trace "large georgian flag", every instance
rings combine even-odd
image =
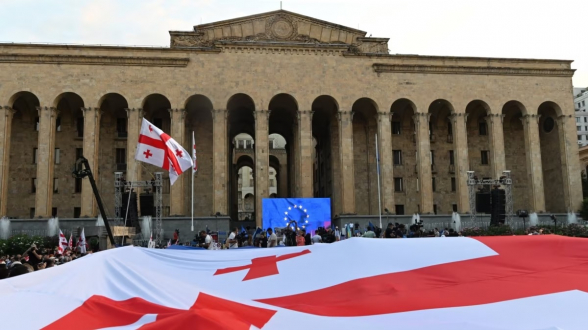
[[[68,242],[65,236],[61,230],[60,229],[59,234],[58,249],[58,253],[63,254],[68,246]]]
[[[190,154],[178,143],[167,134],[147,120],[143,118],[139,139],[139,143],[136,150],[135,159],[147,163],[157,166],[169,171],[170,183],[172,186],[180,174],[192,167],[193,163]]]
[[[93,254],[64,265],[0,281],[0,305],[7,317],[2,322],[3,329],[219,329],[243,330],[256,329],[362,329],[527,330],[586,329],[585,310],[588,305],[588,239],[553,236],[518,236],[514,237],[393,239],[352,238],[337,243],[295,247],[222,250],[167,250],[126,247]],[[53,308],[35,310],[35,317],[30,317],[30,303]]]

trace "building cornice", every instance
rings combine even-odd
[[[189,58],[160,57],[126,56],[111,56],[89,55],[74,55],[52,54],[12,54],[0,53],[0,63],[23,63],[46,64],[67,64],[90,65],[103,65],[126,66],[146,66],[169,67],[186,67],[189,62]]]
[[[572,77],[575,71],[574,69],[555,69],[533,68],[496,67],[466,66],[427,65],[397,64],[391,64],[375,63],[372,65],[374,72],[379,74],[384,73],[413,73],[436,74],[486,75],[499,75],[522,76],[536,76],[559,77]]]
[[[435,61],[442,60],[460,61],[461,62],[466,61],[477,62],[475,63],[485,62],[489,64],[494,63],[518,63],[533,64],[531,63],[544,64],[570,65],[575,61],[571,60],[551,59],[518,58],[483,57],[453,56],[429,55],[399,54],[369,53],[364,53],[346,52],[342,55],[346,57],[357,57],[380,58],[400,60],[431,60]]]

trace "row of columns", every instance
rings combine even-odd
[[[37,177],[38,187],[35,199],[35,216],[51,217],[52,202],[56,121],[58,110],[52,107],[38,107],[39,120]],[[213,126],[213,211],[224,215],[228,213],[228,171],[227,110],[212,110]],[[355,214],[355,194],[353,140],[353,111],[339,111],[337,115],[339,122],[339,143],[341,214]],[[528,179],[530,186],[530,211],[545,211],[545,204],[539,133],[539,115],[529,114],[522,117],[524,129]],[[313,197],[313,165],[312,111],[298,111],[298,125],[295,176],[298,197]],[[430,154],[429,124],[430,114],[416,112],[413,117],[415,123],[417,150],[421,213],[433,213],[432,176]],[[269,197],[269,110],[254,111],[255,121],[255,168],[256,210],[262,210],[262,199]],[[469,212],[469,200],[465,174],[469,169],[467,135],[467,114],[455,113],[450,116],[453,124],[455,159],[457,179],[457,203],[459,212]],[[379,112],[377,118],[382,187],[382,205],[394,205],[394,187],[391,124],[392,112]],[[579,168],[579,161],[574,153],[575,139],[575,128],[570,116],[559,116],[562,165],[564,169],[564,188],[567,209],[576,209],[578,198],[573,196],[575,189],[570,169]],[[4,106],[0,115],[0,215],[5,215],[7,210],[11,123],[15,110]],[[99,108],[82,108],[84,117],[84,137],[83,152],[97,176],[100,120],[101,112]],[[506,169],[502,115],[491,114],[486,117],[490,133],[490,146],[492,173],[496,178]],[[134,159],[137,142],[133,137],[138,136],[144,111],[140,109],[126,109],[128,118],[127,165],[127,180],[132,181],[140,180],[140,166]],[[171,136],[185,146],[185,109],[170,109],[171,127]],[[184,181],[179,179],[170,191],[170,214],[184,214]],[[84,180],[82,185],[81,216],[96,216],[96,203],[88,180]],[[256,223],[261,225],[261,212],[256,212]]]

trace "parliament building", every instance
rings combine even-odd
[[[70,218],[98,216],[97,206],[88,179],[73,179],[71,172],[76,158],[83,155],[89,160],[108,213],[114,209],[114,172],[123,172],[128,181],[150,180],[157,168],[134,160],[142,117],[148,119],[190,150],[193,131],[197,145],[198,171],[194,186],[194,208],[196,216],[225,215],[237,220],[241,209],[252,211],[250,215],[260,221],[262,198],[275,197],[331,197],[333,216],[379,214],[378,179],[381,185],[381,208],[393,214],[470,212],[467,171],[474,171],[478,178],[498,179],[505,170],[511,172],[514,209],[525,209],[531,212],[563,212],[579,210],[582,197],[581,180],[572,90],[571,60],[395,55],[387,37],[367,37],[364,31],[282,10],[260,14],[195,26],[191,31],[170,31],[170,47],[142,47],[0,43],[0,216],[23,219],[57,217]],[[191,208],[191,177],[187,172],[172,186],[164,185],[164,216],[189,216]],[[284,147],[272,147],[270,135],[284,139]],[[247,173],[248,194],[244,193],[242,173]],[[379,151],[380,176],[376,165],[376,145]]]

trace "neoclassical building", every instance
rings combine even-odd
[[[200,217],[215,214],[236,216],[238,210],[237,165],[245,163],[252,168],[255,188],[255,215],[259,222],[262,198],[269,197],[270,164],[276,171],[278,197],[331,197],[333,215],[378,215],[378,196],[375,151],[377,133],[381,170],[381,206],[396,214],[470,212],[466,172],[473,169],[479,178],[498,178],[505,169],[512,172],[514,208],[538,212],[561,212],[578,209],[581,199],[581,183],[572,89],[571,60],[553,60],[430,56],[390,54],[388,38],[366,37],[366,32],[286,11],[282,10],[196,26],[191,31],[170,31],[170,48],[17,44],[0,44],[0,216],[24,218],[57,216],[64,217],[97,216],[96,205],[87,179],[77,180],[70,175],[75,158],[83,154],[91,163],[108,210],[114,210],[114,172],[123,171],[128,180],[147,180],[158,169],[133,160],[141,121],[144,116],[187,147],[195,131],[200,172],[195,181],[195,210]],[[166,215],[187,215],[190,211],[190,175],[186,175],[174,185],[163,190]],[[255,141],[247,162],[232,159],[236,149],[235,136],[248,133]],[[269,134],[279,134],[285,139],[285,166],[280,166],[278,157],[270,157]]]

